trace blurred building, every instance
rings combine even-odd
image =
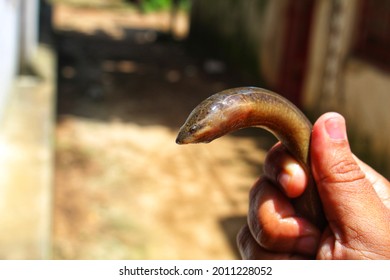
[[[314,119],[326,111],[338,111],[346,117],[354,151],[389,178],[390,174],[390,118],[387,109],[390,99],[390,57],[388,52],[390,43],[390,1],[348,0],[252,0],[240,1],[218,0],[213,1],[197,0],[193,2],[190,37],[201,47],[212,47],[220,56],[229,57],[232,63],[257,74],[264,82],[263,86],[271,89],[285,96],[303,108]]]

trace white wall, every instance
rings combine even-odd
[[[16,75],[18,63],[19,41],[19,15],[20,1],[16,0],[1,0],[0,3],[0,120],[2,119],[4,112],[7,97],[11,89],[12,83]]]
[[[39,0],[0,0],[0,121],[2,120],[8,97],[11,91],[13,82],[18,73],[20,64],[27,66],[35,54],[38,42],[38,22]]]
[[[33,58],[36,53],[38,42],[38,32],[39,4],[39,0],[22,0],[20,10],[20,62],[22,67],[30,64]]]

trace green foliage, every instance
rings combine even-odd
[[[171,8],[173,0],[142,0],[141,3],[141,10],[144,12],[150,12],[162,10],[166,10]],[[188,10],[190,6],[190,0],[179,0],[179,6],[177,6],[181,9]]]
[[[171,0],[145,0],[141,1],[141,10],[144,12],[149,12],[161,10],[165,10],[170,8],[171,6]]]

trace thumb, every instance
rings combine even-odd
[[[354,234],[352,231],[367,231],[367,225],[373,222],[383,222],[384,216],[384,206],[379,198],[370,182],[366,178],[365,174],[361,169],[355,160],[350,148],[346,132],[346,127],[344,118],[340,115],[336,113],[327,113],[319,118],[313,127],[311,147],[311,160],[313,173],[323,205],[325,214],[332,229],[337,229],[341,235],[347,238]],[[373,221],[373,219],[380,219],[377,221]]]

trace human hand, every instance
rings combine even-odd
[[[306,220],[295,215],[295,211],[289,199],[296,197],[303,193],[307,180],[305,172],[280,143],[274,146],[268,154],[265,164],[264,174],[251,189],[248,216],[248,225],[242,228],[237,237],[238,245],[243,259],[390,259],[390,182],[352,154],[346,134],[345,121],[338,113],[327,113],[320,117],[313,127],[311,146],[311,165],[314,178],[316,182],[328,224],[323,232]]]

